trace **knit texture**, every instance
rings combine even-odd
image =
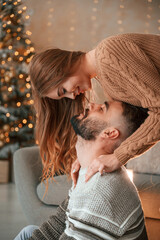
[[[40,228],[35,230],[33,233],[31,238],[28,239],[31,240],[58,240],[63,233],[66,226],[65,223],[66,215],[66,211],[68,204],[68,198],[66,198],[58,208],[56,214],[57,215],[50,216],[49,220],[43,223]]]
[[[142,232],[144,228],[144,220],[142,208],[136,188],[130,180],[126,171],[125,166],[120,169],[112,173],[105,173],[102,177],[98,172],[85,184],[85,174],[87,169],[80,170],[79,175],[78,181],[75,189],[73,187],[70,191],[69,197],[69,202],[67,212],[67,217],[65,233],[69,236],[79,240],[83,240],[88,239],[88,240],[111,239],[136,239]]]
[[[130,159],[142,154],[160,140],[160,35],[144,34],[124,34],[106,38],[96,48],[95,55],[96,53],[96,64],[98,79],[104,90],[105,95],[115,100],[129,103],[133,105],[140,106],[149,109],[149,115],[145,121],[135,133],[134,133],[121,144],[114,152],[118,160],[123,164],[124,164]]]

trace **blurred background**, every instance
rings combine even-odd
[[[31,94],[31,86],[28,74],[28,66],[32,57],[35,53],[49,48],[56,47],[68,50],[77,50],[88,51],[94,48],[101,40],[112,35],[134,32],[137,33],[147,33],[160,34],[160,0],[45,0],[0,0],[0,184],[1,182],[0,191],[0,209],[1,213],[0,222],[1,227],[0,232],[5,228],[6,223],[10,223],[10,233],[3,230],[4,234],[2,240],[12,239],[11,237],[26,223],[19,208],[15,191],[13,167],[13,155],[16,150],[23,147],[36,145],[34,138],[34,130],[35,124],[33,110],[33,102]],[[13,199],[13,201],[10,209],[6,203],[7,199]],[[9,218],[6,214],[9,208],[9,214],[13,212],[13,217]],[[17,221],[13,225],[13,218],[15,220],[15,214],[18,214]],[[6,189],[7,183],[10,188]]]

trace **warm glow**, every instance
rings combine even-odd
[[[31,84],[30,83],[26,83],[27,90],[28,89],[32,88],[31,87]]]
[[[18,50],[17,52],[16,50],[14,54],[16,55],[14,56],[16,56],[20,55],[19,54]]]
[[[8,90],[10,92],[13,90],[12,87],[9,87]]]
[[[10,49],[14,48],[10,45],[9,47],[8,45],[8,49],[12,50]]]
[[[19,61],[23,61],[23,57],[21,57],[20,56]]]
[[[25,40],[26,44],[30,44],[32,42],[28,39]]]
[[[133,182],[133,170],[131,169],[127,169],[127,173],[131,181]]]
[[[17,127],[15,127],[15,131],[18,132],[19,130],[19,128]]]
[[[21,106],[21,102],[17,102],[17,106],[20,107]]]
[[[26,96],[27,97],[29,98],[30,97],[30,93],[27,93]]]
[[[10,113],[6,113],[6,117],[10,117]]]
[[[19,78],[23,78],[23,74],[21,74],[20,73]]]
[[[25,124],[27,123],[27,120],[25,119],[24,118],[22,122]]]
[[[29,128],[33,128],[33,124],[31,123],[29,123],[28,126]]]

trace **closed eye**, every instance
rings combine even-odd
[[[62,93],[63,91],[63,95],[65,95],[66,91],[67,92],[65,88],[63,88]]]

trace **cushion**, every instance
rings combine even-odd
[[[62,203],[62,201],[66,198],[68,194],[68,190],[72,187],[71,186],[72,183],[70,179],[69,181],[66,175],[62,175],[60,176],[56,176],[54,181],[51,179],[49,179],[48,190],[45,196],[44,197],[46,185],[43,182],[38,185],[37,188],[37,194],[40,200],[44,203],[48,205],[57,205],[57,206]]]
[[[127,162],[127,168],[133,169],[133,171],[141,173],[147,173],[156,174],[160,174],[160,142],[157,143],[157,144],[152,147],[152,148],[142,155]]]
[[[133,173],[133,181],[137,188],[139,193],[143,208],[145,217],[151,218],[160,219],[160,176],[156,175],[147,174],[137,173]]]

